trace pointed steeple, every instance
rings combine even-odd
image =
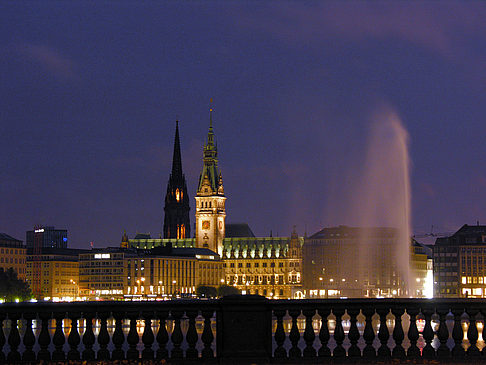
[[[217,192],[224,196],[224,190],[222,190],[222,177],[220,172],[218,168],[217,147],[215,140],[213,128],[213,119],[212,117],[213,113],[212,102],[211,98],[210,110],[210,118],[209,129],[207,138],[207,142],[203,149],[203,169],[200,176],[198,188],[200,192],[205,178],[207,178],[211,187],[212,191]]]
[[[172,165],[172,169],[167,186],[167,194],[166,192],[164,211],[165,211],[163,232],[164,230],[164,238],[173,238],[178,239],[190,237],[189,202],[189,197],[187,193],[187,187],[185,177],[183,173],[182,166],[181,151],[179,134],[178,121],[176,121],[176,129],[174,143],[174,148]]]
[[[176,128],[174,144],[173,158],[172,165],[172,170],[171,175],[175,178],[177,179],[182,177],[182,167],[181,152],[180,147],[179,130],[178,125],[179,121],[176,121]]]

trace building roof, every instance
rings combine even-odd
[[[195,257],[199,255],[204,256],[212,256],[216,259],[219,259],[219,255],[213,251],[206,248],[202,248],[172,247],[168,246],[162,247],[161,245],[150,250],[139,250],[149,256],[165,256],[188,257]]]
[[[151,235],[149,234],[141,233],[137,233],[134,238],[135,239],[151,239]]]
[[[469,225],[465,224],[456,232],[452,235],[448,237],[442,237],[436,239],[435,245],[461,245],[482,244],[486,244],[486,225]]]
[[[82,249],[64,248],[42,247],[41,250],[40,254],[43,255],[47,255],[68,256],[78,256],[79,254],[86,253],[90,252],[92,250]],[[34,255],[34,249],[32,248],[28,248],[27,251],[27,255]]]
[[[1,233],[0,231],[0,240],[4,240],[20,242],[20,243],[23,241],[14,238],[11,236],[5,233]]]
[[[352,227],[341,225],[337,227],[326,227],[307,238],[310,239],[325,239],[348,238],[356,238],[361,237],[365,235],[369,237],[391,237],[396,236],[398,231],[396,228],[386,227]]]
[[[226,225],[225,236],[226,238],[243,237],[256,237],[247,223],[232,223]]]

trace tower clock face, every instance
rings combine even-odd
[[[202,229],[206,230],[210,229],[210,221],[203,221],[202,224]]]

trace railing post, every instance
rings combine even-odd
[[[255,295],[239,296],[226,296],[219,300],[220,309],[217,313],[217,347],[218,355],[223,364],[232,361],[252,361],[258,363],[262,363],[269,362],[272,355],[272,319],[269,301],[264,297]]]
[[[407,351],[407,358],[413,360],[419,359],[421,354],[419,349],[417,346],[417,342],[419,338],[419,332],[416,323],[419,310],[416,306],[409,304],[406,309],[407,313],[410,318],[410,324],[409,329],[407,335],[410,342],[410,346]]]
[[[63,326],[63,321],[65,317],[66,312],[54,312],[53,316],[56,322],[55,332],[53,336],[52,341],[55,347],[55,349],[52,355],[52,361],[65,361],[65,354],[63,348],[65,341],[65,337],[62,326]]]
[[[467,349],[466,356],[469,358],[478,358],[481,354],[477,346],[478,334],[476,323],[476,316],[479,311],[474,308],[467,308],[467,312],[469,316],[469,324],[467,333],[467,337],[470,343],[470,347]]]
[[[363,334],[363,338],[366,344],[363,350],[363,361],[374,361],[376,357],[376,351],[374,347],[373,348],[373,344],[375,337],[375,333],[372,324],[372,318],[375,313],[375,309],[374,306],[369,305],[362,308],[363,315],[365,316],[365,326]]]
[[[305,358],[312,358],[316,357],[317,353],[314,347],[315,333],[312,324],[313,317],[316,313],[315,309],[303,309],[303,313],[306,318],[304,335],[304,339],[306,343],[306,346],[304,350],[303,354]]]
[[[331,358],[331,352],[328,346],[328,343],[330,339],[330,335],[328,325],[328,317],[330,313],[330,308],[319,308],[318,311],[319,316],[321,316],[321,326],[319,334],[319,339],[321,343],[321,347],[319,348],[318,353],[319,358],[327,360]]]
[[[80,360],[80,354],[78,348],[79,343],[80,345],[81,339],[78,330],[78,320],[81,316],[80,312],[75,312],[69,311],[68,315],[71,320],[71,329],[70,333],[68,337],[68,341],[70,348],[66,358],[69,360]]]
[[[82,340],[84,348],[82,355],[82,359],[90,361],[95,360],[95,353],[92,348],[95,342],[95,336],[93,332],[93,318],[95,317],[95,313],[92,311],[87,311],[82,314],[85,320],[85,329]]]
[[[31,312],[23,313],[23,317],[26,322],[26,330],[23,339],[23,343],[25,347],[25,351],[22,355],[22,361],[27,363],[30,362],[32,363],[35,362],[35,354],[33,350],[33,346],[35,345],[35,336],[32,327],[33,323],[33,319],[36,318],[36,314]],[[4,355],[2,351],[0,351],[0,355]],[[0,330],[1,334],[3,334],[3,330]],[[0,357],[0,362],[2,361]],[[0,346],[3,347],[3,345]],[[1,340],[0,343],[1,345]]]
[[[350,317],[350,322],[351,324],[348,335],[348,338],[351,344],[348,350],[348,357],[354,360],[361,358],[361,351],[357,344],[359,340],[360,336],[357,324],[358,319],[357,318],[360,312],[360,309],[356,307],[350,307],[352,308],[347,308],[347,312]]]
[[[395,317],[395,324],[394,329],[392,335],[395,342],[395,346],[392,352],[392,358],[404,360],[406,357],[405,351],[402,345],[404,338],[404,333],[402,325],[402,316],[405,310],[399,304],[391,308],[392,313]]]
[[[277,320],[277,325],[274,337],[276,342],[277,346],[274,353],[274,357],[278,359],[282,359],[287,358],[287,352],[283,345],[285,341],[286,337],[285,332],[283,326],[283,318],[286,314],[286,310],[274,310],[274,314]]]
[[[51,339],[48,328],[49,324],[49,321],[51,317],[51,312],[40,312],[39,315],[41,322],[41,330],[39,334],[38,341],[40,348],[38,352],[37,357],[38,362],[42,361],[51,361],[51,356],[48,347],[50,345]]]
[[[18,346],[19,346],[21,341],[18,329],[18,320],[22,315],[19,313],[9,313],[9,318],[11,323],[11,327],[8,339],[8,343],[10,347],[10,352],[8,353],[7,360],[10,363],[15,363],[20,362],[21,356],[18,350]]]
[[[6,317],[5,313],[0,313],[0,363],[4,363],[5,359],[5,354],[4,356],[3,348],[5,344],[6,340],[4,333],[4,329],[3,328],[5,324],[4,321]]]
[[[422,312],[425,317],[425,326],[422,334],[426,344],[422,351],[422,355],[424,359],[431,360],[435,358],[435,351],[431,344],[434,338],[434,332],[431,325],[431,318],[434,313],[434,309],[428,307],[422,308]]]
[[[336,346],[333,351],[333,361],[341,362],[346,356],[346,351],[344,347],[343,348],[343,343],[345,339],[345,335],[344,330],[342,324],[342,317],[345,312],[344,306],[341,307],[333,306],[332,311],[336,318],[336,323],[333,336],[336,343]]]
[[[447,342],[449,337],[449,333],[446,322],[446,317],[449,312],[449,308],[444,306],[436,308],[436,312],[438,313],[440,322],[439,327],[437,332],[437,336],[440,342],[440,346],[437,350],[437,358],[440,360],[445,360],[450,358],[450,351],[447,346]]]
[[[380,325],[378,333],[378,337],[380,341],[381,345],[378,349],[378,359],[382,361],[388,361],[391,357],[391,352],[388,346],[388,341],[390,336],[389,334],[389,330],[386,323],[387,322],[386,318],[389,312],[389,307],[377,307],[377,312],[380,317]]]
[[[464,338],[464,331],[462,325],[462,315],[464,314],[464,310],[462,306],[458,306],[460,307],[452,308],[452,312],[454,315],[454,325],[452,333],[452,337],[455,344],[452,350],[452,356],[455,360],[459,360],[464,359],[465,355],[465,351],[462,345]]]

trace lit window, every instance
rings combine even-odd
[[[467,279],[464,275],[461,279],[462,284],[466,284],[466,281]]]

